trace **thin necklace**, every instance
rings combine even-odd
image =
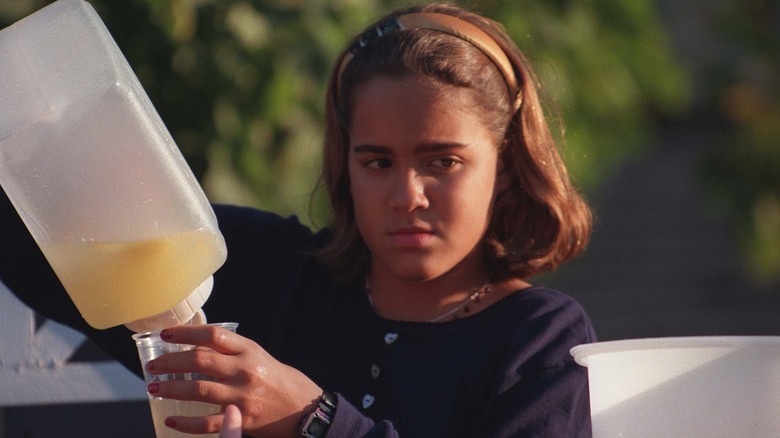
[[[438,322],[450,317],[454,320],[461,316],[461,314],[466,314],[471,311],[470,304],[481,301],[482,298],[491,292],[491,279],[488,279],[483,285],[478,287],[461,302],[444,313],[428,321],[432,323]],[[365,285],[366,295],[370,305],[374,308],[373,300],[372,300],[368,278],[366,276]]]

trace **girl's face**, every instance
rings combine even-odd
[[[371,253],[371,276],[387,276],[408,281],[424,281],[440,277],[456,268],[471,273],[482,271],[481,243],[488,225],[496,195],[508,187],[509,177],[501,171],[497,148],[499,141],[480,120],[477,108],[464,90],[451,86],[437,87],[413,76],[400,79],[381,77],[371,80],[356,92],[351,123],[348,168],[357,226]]]

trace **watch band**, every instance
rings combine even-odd
[[[314,411],[305,417],[300,432],[300,436],[307,438],[323,438],[326,434],[332,421],[336,407],[336,399],[330,393],[323,393]]]

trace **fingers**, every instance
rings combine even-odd
[[[222,414],[216,414],[200,417],[174,416],[168,417],[164,420],[166,426],[181,432],[193,434],[212,433],[220,432],[219,438],[241,438],[242,428],[242,416],[237,406],[231,404],[227,406]]]
[[[240,438],[241,436],[242,420],[241,413],[236,405],[228,405],[225,409],[221,432],[220,433],[219,438]]]
[[[158,375],[163,374],[178,374],[197,373],[221,380],[228,378],[236,373],[236,368],[239,364],[235,363],[232,356],[221,354],[211,350],[203,349],[197,349],[188,351],[165,354],[148,362],[146,365],[147,372]]]
[[[207,415],[209,416],[197,417],[175,416],[167,417],[164,422],[165,426],[178,431],[191,434],[215,433],[219,432],[224,416],[220,414]]]
[[[223,405],[228,403],[231,395],[230,391],[230,387],[219,383],[205,380],[170,380],[168,381],[149,383],[146,388],[151,396],[167,399],[197,401]]]
[[[231,355],[238,354],[243,350],[246,339],[226,329],[217,326],[209,325],[194,325],[190,326],[180,326],[164,329],[159,336],[165,341],[171,343],[186,344],[210,348],[220,353]]]
[[[195,372],[207,375],[214,378],[223,379],[236,373],[235,365],[230,359],[250,347],[250,341],[228,330],[215,326],[201,325],[199,326],[184,326],[169,328],[162,331],[160,337],[167,342],[188,345],[194,345],[195,349],[179,352],[166,354],[148,362],[145,369],[152,374],[171,374]]]

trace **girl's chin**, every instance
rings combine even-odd
[[[384,274],[401,281],[410,282],[423,282],[435,279],[449,271],[439,266],[432,266],[421,263],[412,262],[403,264],[397,263],[383,264]]]

